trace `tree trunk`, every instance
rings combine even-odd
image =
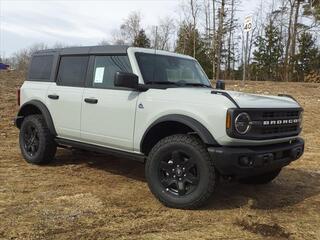
[[[229,33],[228,46],[228,50],[227,67],[227,77],[230,78],[231,72],[231,59],[232,51],[231,53],[232,43],[232,34],[233,30],[234,14],[235,10],[234,8],[235,0],[231,0],[231,16],[229,28]]]
[[[194,59],[196,55],[196,20],[197,10],[198,10],[196,5],[195,7],[195,3],[194,0],[190,0],[191,12],[192,12],[193,24],[193,55]]]
[[[289,79],[291,79],[293,75],[294,69],[294,63],[292,60],[294,57],[296,52],[296,48],[297,34],[298,22],[300,6],[300,0],[297,0],[296,6],[296,10],[295,12],[293,28],[292,39],[290,55],[290,64]]]
[[[213,10],[212,9],[213,14],[213,18],[212,35],[212,79],[213,81],[216,77],[215,75],[216,73],[216,16],[215,9],[216,11],[215,4],[215,0],[212,0]]]
[[[220,78],[221,60],[222,45],[223,33],[224,18],[225,10],[225,0],[222,0],[221,3],[221,7],[219,13],[219,25],[218,30],[217,43],[218,41],[217,48],[217,73],[216,78],[218,79]]]
[[[285,73],[285,81],[289,81],[289,73],[288,75],[289,69],[289,51],[291,43],[292,31],[292,20],[294,11],[295,1],[297,0],[289,0],[290,4],[289,24],[288,29],[288,34],[287,43],[285,51],[284,69]]]

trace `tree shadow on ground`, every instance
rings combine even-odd
[[[265,210],[281,208],[294,205],[320,193],[320,172],[311,172],[301,169],[287,168],[283,169],[280,175],[272,182],[266,185],[246,185],[235,182],[220,182],[212,198],[209,203],[203,210],[232,209],[238,208],[249,204],[250,208]],[[138,181],[145,182],[144,169],[144,164],[128,159],[119,158],[107,155],[78,150],[66,151],[61,149],[57,155],[57,160],[51,163],[50,166],[79,165],[83,164],[84,166],[101,170],[117,175],[121,175]]]

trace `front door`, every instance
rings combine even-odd
[[[130,89],[114,87],[114,76],[117,71],[128,72],[132,72],[128,56],[124,55],[118,55],[116,56],[92,56],[91,62],[92,66],[90,67],[91,76],[84,91],[81,116],[81,138],[86,142],[113,148],[119,148],[129,150],[133,150],[133,141],[135,116],[137,101],[139,93]]]

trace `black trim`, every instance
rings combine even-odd
[[[217,142],[211,134],[201,123],[194,119],[184,115],[173,114],[165,116],[164,116],[158,119],[151,124],[147,129],[144,134],[140,143],[140,150],[142,150],[142,147],[146,137],[151,129],[157,125],[158,124],[165,122],[177,122],[185,125],[192,129],[193,131],[199,135],[202,141],[206,144],[215,146],[219,146],[218,142]]]
[[[236,101],[232,97],[229,93],[216,90],[212,90],[211,93],[211,94],[215,94],[224,96],[228,98],[237,108],[241,108],[240,107]]]
[[[48,54],[57,53],[60,55],[72,55],[93,54],[123,54],[127,53],[127,48],[128,50],[129,46],[121,45],[105,45],[101,46],[87,46],[75,47],[61,48],[51,49],[41,50],[34,53],[34,55],[43,55]]]
[[[46,105],[41,102],[37,100],[31,100],[31,101],[24,103],[20,108],[16,118],[15,119],[15,124],[19,129],[21,126],[22,122],[25,115],[29,115],[28,112],[25,112],[27,108],[31,106],[36,107],[40,111],[44,118],[49,129],[51,134],[55,136],[57,136],[57,135],[53,122],[51,115]]]
[[[137,153],[133,153],[111,148],[99,146],[95,145],[71,140],[60,138],[56,138],[55,140],[60,147],[64,147],[69,146],[75,148],[83,149],[86,150],[100,153],[109,154],[115,156],[127,158],[135,160],[144,163],[146,158],[145,155]]]
[[[208,151],[213,161],[215,166],[222,175],[225,175],[239,177],[253,176],[280,169],[285,166],[298,159],[303,155],[304,149],[304,141],[302,138],[298,138],[290,142],[276,144],[263,146],[234,147],[209,147]],[[248,160],[247,164],[241,163],[240,158],[245,156]]]

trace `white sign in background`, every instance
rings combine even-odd
[[[253,20],[252,16],[247,16],[245,17],[244,26],[244,30],[245,32],[249,32],[252,31],[253,23],[252,24]]]

